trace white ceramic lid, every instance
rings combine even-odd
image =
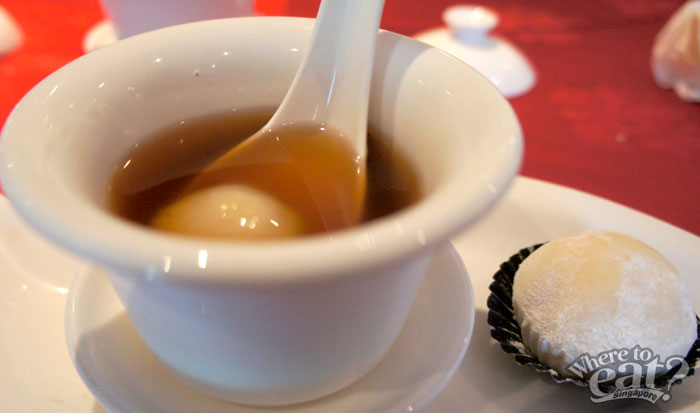
[[[443,13],[443,20],[447,27],[430,30],[417,34],[414,38],[439,48],[449,53],[468,64],[489,79],[505,97],[515,97],[528,91],[534,86],[536,78],[534,69],[525,56],[514,46],[504,39],[488,35],[490,31],[499,23],[498,15],[493,11],[482,6],[466,5],[448,7]]]

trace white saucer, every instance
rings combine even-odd
[[[107,408],[114,411],[163,412],[218,412],[222,410],[248,412],[296,411],[313,412],[403,412],[417,410],[438,394],[451,378],[466,352],[474,324],[474,302],[471,282],[459,255],[450,243],[435,252],[426,276],[403,329],[387,356],[375,369],[352,385],[330,396],[311,402],[277,409],[242,406],[219,401],[189,388],[172,378],[155,359],[139,337],[105,274],[95,269],[86,269],[74,281],[67,299],[65,326],[69,351],[79,373],[96,398]]]
[[[475,296],[476,316],[468,352],[447,386],[421,412],[478,412],[507,413],[606,412],[621,408],[616,404],[592,404],[589,390],[571,386],[558,385],[526,368],[518,365],[491,340],[488,327],[486,302],[492,277],[501,262],[521,247],[590,229],[605,228],[627,233],[647,242],[667,257],[685,278],[697,312],[700,308],[700,276],[697,258],[700,254],[700,238],[662,221],[612,202],[561,186],[530,178],[518,177],[499,205],[473,227],[451,241],[468,267]],[[59,413],[96,413],[105,411],[90,393],[73,366],[67,350],[63,324],[67,291],[74,274],[84,268],[85,264],[46,242],[20,220],[5,197],[0,198],[0,367],[0,412],[8,413],[33,411]],[[644,401],[627,406],[627,411],[672,411],[680,413],[697,413],[700,409],[700,376],[690,378],[673,389],[671,402],[656,406]]]

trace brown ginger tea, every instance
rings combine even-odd
[[[194,236],[250,240],[283,238],[336,230],[381,217],[415,203],[421,196],[419,181],[413,169],[402,155],[377,138],[369,136],[366,170],[359,168],[352,149],[330,131],[311,125],[290,128],[275,135],[276,140],[250,147],[242,161],[219,168],[211,168],[212,163],[218,160],[232,148],[259,130],[271,116],[272,110],[257,109],[220,114],[200,119],[183,121],[164,130],[138,145],[116,166],[108,188],[108,207],[116,214],[137,223],[162,230]],[[357,208],[348,207],[359,202],[363,204]]]

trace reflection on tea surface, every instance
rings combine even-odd
[[[134,147],[116,167],[108,189],[108,206],[114,213],[135,222],[162,230],[194,236],[250,240],[284,238],[341,229],[380,217],[415,203],[420,198],[421,192],[417,176],[404,157],[377,138],[369,137],[365,180],[352,150],[332,132],[318,125],[294,126],[276,133],[274,139],[268,139],[258,145],[245,145],[239,149],[247,155],[232,163],[211,165],[231,148],[259,130],[273,113],[272,108],[231,112],[178,123]],[[349,207],[353,203],[363,202],[360,216]],[[199,174],[206,168],[214,173]]]

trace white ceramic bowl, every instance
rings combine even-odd
[[[116,219],[103,208],[106,184],[118,160],[137,143],[169,124],[235,108],[276,106],[283,97],[307,45],[314,20],[290,18],[243,18],[188,24],[139,35],[79,58],[42,81],[20,102],[7,121],[0,142],[0,179],[9,198],[24,218],[50,239],[106,268],[111,281],[145,343],[173,374],[210,395],[241,403],[282,405],[322,396],[347,385],[371,369],[388,350],[402,326],[435,247],[480,217],[506,190],[521,162],[522,142],[519,124],[509,104],[487,80],[456,59],[412,39],[383,31],[379,36],[370,107],[370,131],[397,144],[414,164],[427,193],[420,204],[383,219],[345,231],[284,242],[258,244],[217,242],[167,235]]]

